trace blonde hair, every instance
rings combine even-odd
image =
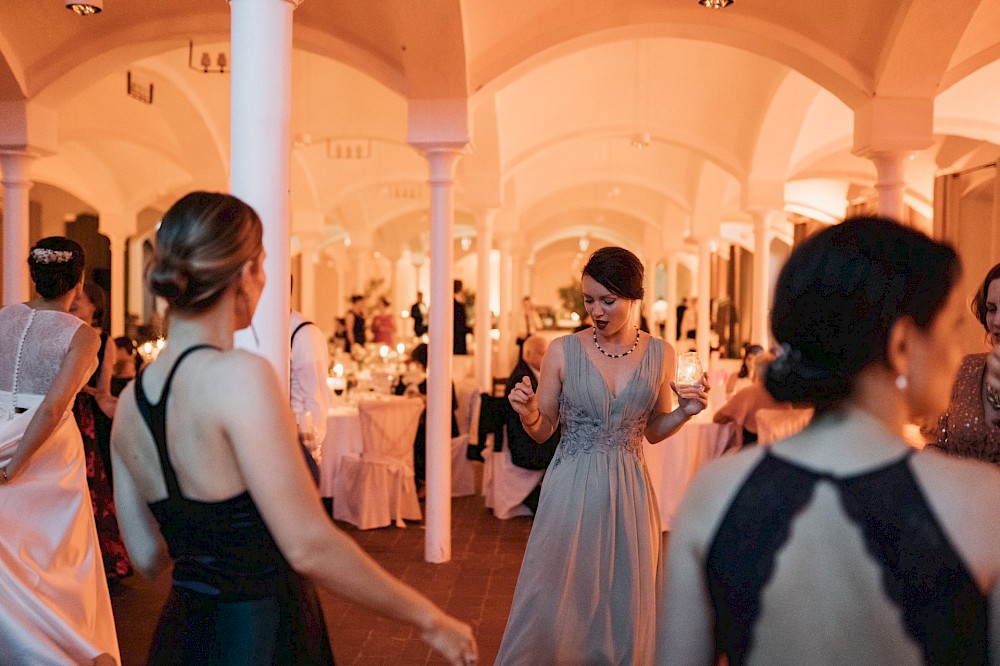
[[[177,201],[164,216],[157,231],[153,257],[147,267],[146,280],[152,293],[165,299],[171,308],[183,311],[199,311],[209,308],[220,296],[248,261],[254,261],[262,251],[262,224],[256,212],[248,205],[234,196],[222,193],[192,192]]]

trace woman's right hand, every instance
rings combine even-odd
[[[515,412],[520,416],[532,416],[538,412],[538,406],[537,397],[532,387],[529,376],[525,376],[512,390],[508,397],[508,400]]]
[[[421,637],[428,645],[441,654],[454,666],[471,666],[477,663],[478,657],[478,648],[470,626],[444,613],[440,613],[436,619],[432,627],[423,631]]]

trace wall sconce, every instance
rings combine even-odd
[[[225,74],[228,61],[226,54],[223,51],[218,54],[215,66],[213,68],[211,56],[208,52],[202,52],[198,66],[194,62],[193,41],[189,39],[189,69],[203,73],[214,73]]]
[[[81,16],[86,16],[96,14],[101,12],[103,8],[103,0],[84,0],[80,1],[72,0],[67,0],[65,3],[66,8]]]

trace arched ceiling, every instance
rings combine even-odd
[[[854,0],[840,3],[738,2],[723,11],[709,11],[689,0],[512,0],[500,4],[470,0],[375,0],[341,3],[304,0],[294,12],[292,147],[292,224],[336,242],[365,235],[386,246],[420,248],[427,230],[427,162],[406,143],[410,101],[468,98],[472,141],[457,173],[456,198],[464,233],[475,227],[473,211],[501,206],[504,228],[528,244],[529,255],[585,223],[601,237],[667,248],[684,235],[702,239],[737,228],[748,194],[759,182],[784,184],[785,209],[827,221],[842,216],[851,196],[871,190],[876,174],[870,162],[855,155],[855,111],[877,94],[934,99],[934,145],[919,153],[909,168],[907,203],[927,216],[935,172],[975,163],[1000,143],[1000,0]],[[225,189],[229,170],[229,76],[196,72],[188,66],[188,40],[197,52],[228,52],[229,4],[223,0],[159,0],[153,3],[106,0],[102,14],[78,18],[56,0],[6,0],[0,4],[0,103],[52,112],[59,140],[32,167],[32,178],[71,193],[102,214],[102,223],[125,235],[134,232],[138,210],[164,207],[189,188]],[[126,73],[155,89],[152,106],[125,95]],[[18,135],[34,131],[7,118],[1,145],[15,148]]]

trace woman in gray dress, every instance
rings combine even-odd
[[[582,663],[621,664],[651,663],[654,653],[656,605],[661,574],[661,528],[655,498],[643,457],[643,436],[655,443],[671,435],[707,406],[707,383],[677,387],[670,379],[674,376],[675,354],[670,346],[638,330],[637,319],[643,293],[643,267],[634,254],[613,246],[594,252],[583,271],[582,284],[585,305],[595,327],[556,339],[544,358],[537,396],[526,378],[508,397],[526,430],[537,441],[545,441],[561,423],[563,437],[546,474],[497,664]],[[678,396],[680,406],[672,410],[671,388]]]

